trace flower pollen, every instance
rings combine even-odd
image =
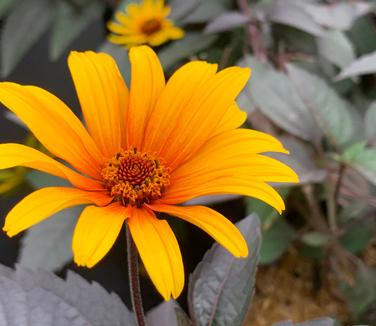
[[[142,24],[141,29],[142,33],[143,33],[149,36],[161,30],[162,26],[160,20],[156,19],[151,19],[147,20]]]
[[[156,159],[150,153],[141,153],[135,148],[131,150],[123,150],[119,152],[111,159],[106,163],[101,172],[103,178],[103,182],[106,188],[110,191],[110,195],[117,201],[121,201],[124,206],[133,206],[140,207],[145,203],[149,203],[162,197],[162,194],[166,186],[169,185],[169,171],[160,160]]]

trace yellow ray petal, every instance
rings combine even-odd
[[[167,37],[170,39],[175,40],[183,38],[185,34],[183,29],[180,28],[175,26],[174,27],[172,23],[171,23],[167,25],[170,25],[164,29],[164,33],[166,33]]]
[[[203,77],[206,79],[204,83],[197,81],[194,75],[198,72],[195,72],[191,69],[186,72],[185,79],[181,84],[181,79],[177,79],[170,81],[171,87],[166,87],[165,91],[167,99],[166,103],[162,106],[158,106],[160,115],[164,117],[167,110],[174,110],[175,114],[174,128],[167,135],[165,129],[158,129],[159,134],[163,134],[166,140],[162,149],[163,156],[169,164],[172,169],[185,161],[197,151],[208,139],[224,116],[227,110],[233,103],[237,95],[241,91],[248,79],[250,74],[250,70],[246,68],[232,67],[223,70],[210,78]],[[178,109],[172,108],[176,101],[182,103]],[[197,83],[193,89],[189,86],[193,79]],[[178,92],[182,88],[188,89],[188,91],[182,92]],[[202,71],[198,74],[202,76]],[[149,123],[156,123],[152,121]]]
[[[126,6],[126,10],[128,15],[131,16],[137,16],[142,15],[142,6],[143,8],[142,4],[134,3],[130,3],[130,4]]]
[[[112,33],[121,34],[128,34],[130,32],[128,27],[126,27],[117,23],[111,21],[107,23],[107,27]]]
[[[144,35],[135,34],[133,35],[109,35],[108,37],[111,42],[117,44],[129,46],[138,45],[145,43],[147,39]]]
[[[191,112],[184,118],[186,123],[179,131],[177,128],[172,136],[180,140],[180,148],[178,148],[176,143],[171,144],[167,152],[167,156],[173,153],[174,159],[172,167],[179,165],[192,155],[205,143],[225,114],[229,106],[233,104],[234,100],[243,88],[250,76],[250,72],[249,68],[230,67],[219,72],[213,79],[210,84],[205,87],[207,92],[205,97],[198,102],[193,109],[185,111]]]
[[[102,259],[112,247],[116,240],[124,222],[127,216],[127,208],[118,203],[114,203],[106,207],[100,207],[90,206],[85,208],[78,221],[73,236],[72,247],[74,255],[74,261],[80,266],[86,266],[90,268]]]
[[[46,148],[52,153],[58,157],[65,160],[81,172],[94,177],[99,177],[100,170],[102,163],[102,157],[97,147],[79,120],[65,104],[52,94],[40,88],[31,86],[22,86],[14,83],[4,82],[0,84],[0,101],[23,121]]]
[[[229,130],[209,139],[200,149],[196,154],[192,161],[203,157],[207,157],[212,155],[221,154],[225,157],[230,157],[251,155],[260,153],[275,152],[289,154],[288,150],[286,150],[281,142],[273,136],[259,131],[248,129],[237,129],[233,130]]]
[[[180,178],[187,175],[193,177],[197,171],[204,169],[208,172],[217,170],[227,166],[247,166],[252,167],[251,165],[257,166],[258,162],[265,156],[256,155],[260,153],[271,152],[289,153],[275,137],[258,131],[247,129],[236,129],[224,132],[213,137],[207,141],[193,157],[184,164],[178,167],[172,174],[172,178]],[[277,173],[282,168],[292,170],[284,165],[277,165],[276,168]],[[265,162],[275,162],[275,160],[271,161],[269,158],[265,158]],[[292,171],[293,176],[296,177],[296,174]],[[276,164],[282,164],[277,162]]]
[[[293,183],[298,182],[298,176],[291,168],[276,160],[256,153],[268,151],[287,152],[279,141],[272,136],[256,131],[245,129],[238,129],[225,132],[210,139],[193,158],[172,172],[170,183],[163,195],[162,202],[170,204],[181,203],[196,197],[213,194],[239,194],[259,198],[274,207],[280,212],[284,209],[283,201],[276,191],[264,182],[288,182]]]
[[[104,53],[96,53],[89,51],[83,53],[71,52],[68,59],[68,63],[88,129],[91,135],[100,148],[103,154],[107,157],[112,157],[122,147],[125,135],[125,129],[126,113],[128,105],[128,90],[115,62],[112,57]]]
[[[187,123],[181,120],[184,110],[191,110],[194,98],[201,94],[203,86],[213,77],[217,69],[217,65],[207,63],[200,61],[193,61],[183,66],[174,73],[167,83],[166,87],[162,93],[155,107],[151,112],[146,130],[144,142],[144,146],[146,150],[162,154],[161,148],[169,148],[167,144],[171,141],[170,136],[176,128],[180,128],[180,124]]]
[[[22,166],[31,168],[54,175],[61,178],[66,179],[74,186],[81,189],[94,191],[103,190],[103,186],[100,182],[81,175],[57,161],[51,158],[45,154],[35,149],[24,145],[8,143],[9,144],[0,144],[0,169],[5,169],[17,166]]]
[[[168,41],[169,39],[169,35],[163,30],[153,34],[148,37],[148,44],[149,44],[154,47],[158,46]]]
[[[128,222],[131,234],[146,269],[151,279],[158,290],[165,300],[169,300],[171,297],[177,298],[183,289],[184,283],[184,271],[182,259],[179,247],[175,235],[166,221],[157,219],[152,211],[147,208],[144,209],[132,208],[129,211],[130,216]]]
[[[141,148],[142,143],[146,126],[149,116],[165,86],[164,74],[158,58],[153,50],[147,46],[133,47],[129,53],[129,57],[131,64],[131,82],[130,101],[127,125],[128,145],[138,148]]]
[[[246,180],[255,181],[281,182],[296,183],[299,181],[296,172],[283,163],[267,156],[257,154],[255,155],[228,157],[225,155],[212,155],[205,160],[198,159],[187,163],[185,165],[173,172],[170,182],[181,186],[187,182],[192,183],[203,184],[222,177],[235,177],[242,178]]]
[[[115,13],[115,17],[119,24],[123,25],[126,27],[131,28],[131,27],[135,29],[133,30],[136,30],[135,26],[134,21],[123,12],[122,11],[118,11]]]
[[[227,109],[222,119],[219,123],[217,127],[214,131],[212,136],[220,134],[224,132],[238,128],[246,121],[247,117],[247,113],[239,109],[239,108],[236,103],[234,103]]]
[[[229,194],[235,194],[258,198],[276,209],[280,214],[285,208],[283,200],[276,190],[272,187],[264,182],[258,181],[253,182],[242,178],[228,176],[230,177],[224,177],[218,178],[207,184],[191,184],[188,182],[184,184],[171,184],[163,194],[163,198],[156,202],[164,204],[179,204],[198,197],[210,195]]]
[[[247,257],[248,253],[248,247],[240,231],[227,219],[219,213],[209,208],[202,206],[187,206],[187,207],[167,205],[147,205],[156,212],[161,212],[176,216],[197,226],[213,237],[218,242],[235,256],[238,257]]]
[[[11,237],[58,212],[66,208],[79,205],[91,203],[102,206],[109,204],[112,199],[103,193],[82,191],[74,188],[54,187],[47,187],[36,191],[28,195],[15,206],[13,208],[6,217],[3,230]]]

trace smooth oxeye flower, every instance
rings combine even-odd
[[[0,83],[0,101],[20,118],[46,148],[64,164],[37,150],[20,144],[0,144],[0,169],[21,166],[33,168],[68,180],[73,187],[47,187],[33,192],[18,203],[7,215],[4,228],[9,236],[13,236],[63,209],[77,205],[86,205],[75,227],[72,248],[77,265],[91,267],[103,258],[113,245],[125,221],[128,225],[133,239],[146,269],[157,289],[166,300],[179,295],[184,285],[184,269],[178,243],[167,221],[156,216],[158,211],[183,219],[201,228],[237,257],[245,257],[249,254],[246,242],[236,227],[218,212],[203,206],[184,206],[178,205],[196,197],[217,194],[239,194],[259,198],[281,212],[285,203],[268,182],[297,182],[298,178],[294,171],[275,159],[262,155],[265,151],[288,153],[277,139],[258,131],[237,128],[246,120],[246,114],[237,107],[235,100],[249,78],[250,69],[232,66],[217,73],[217,65],[201,61],[190,62],[178,69],[166,83],[161,65],[155,53],[147,45],[130,49],[131,85],[128,89],[113,58],[105,53],[83,52],[71,52],[68,62],[83,113],[87,129],[67,106],[55,96],[41,88],[6,82]]]
[[[115,13],[116,22],[110,21],[107,26],[109,30],[113,33],[108,37],[111,42],[128,47],[128,48],[136,45],[147,44],[154,46],[158,46],[170,40],[174,40],[182,38],[184,35],[184,31],[173,23],[168,17],[171,11],[170,7],[164,5],[164,0],[143,0],[140,4],[132,3],[127,5],[124,12],[120,11]]]

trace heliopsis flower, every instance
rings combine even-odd
[[[170,6],[165,6],[163,0],[145,0],[140,3],[132,3],[127,5],[124,12],[120,11],[116,12],[115,17],[117,22],[108,22],[108,28],[113,34],[109,35],[109,40],[114,43],[130,47],[137,45],[146,44],[153,46],[158,46],[170,40],[174,40],[182,38],[184,35],[184,31],[178,27],[169,19],[167,19],[171,11]]]
[[[18,203],[7,215],[4,228],[9,236],[13,236],[63,209],[77,205],[87,205],[81,214],[74,232],[72,247],[77,265],[91,267],[101,260],[113,245],[124,223],[128,223],[131,234],[145,267],[156,287],[166,300],[179,295],[184,285],[183,262],[177,241],[167,221],[157,216],[159,212],[180,218],[201,228],[237,257],[246,257],[248,253],[247,245],[238,229],[220,213],[203,206],[180,206],[185,202],[196,197],[215,194],[239,194],[259,198],[281,212],[285,203],[268,182],[297,182],[297,175],[287,166],[272,158],[263,155],[264,152],[287,152],[278,140],[271,136],[254,130],[238,128],[247,117],[237,106],[235,100],[249,78],[250,69],[232,66],[217,73],[217,65],[201,61],[190,62],[178,69],[167,82],[156,54],[147,45],[130,49],[131,81],[129,91],[114,60],[108,54],[89,52],[71,52],[68,62],[83,113],[86,128],[65,104],[52,94],[40,88],[7,82],[0,83],[0,101],[20,118],[48,150],[61,161],[56,160],[38,150],[19,144],[0,144],[0,169],[21,166],[33,168],[68,180],[72,187],[47,187],[33,192]]]

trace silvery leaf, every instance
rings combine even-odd
[[[190,314],[195,325],[203,325],[207,326],[218,325],[223,326],[227,325],[235,326],[243,324],[254,290],[255,275],[257,270],[258,254],[261,242],[260,221],[254,213],[236,224],[247,241],[249,250],[249,254],[247,258],[242,259],[236,258],[225,249],[216,243],[206,254],[203,260],[196,268],[189,281],[189,304]]]

